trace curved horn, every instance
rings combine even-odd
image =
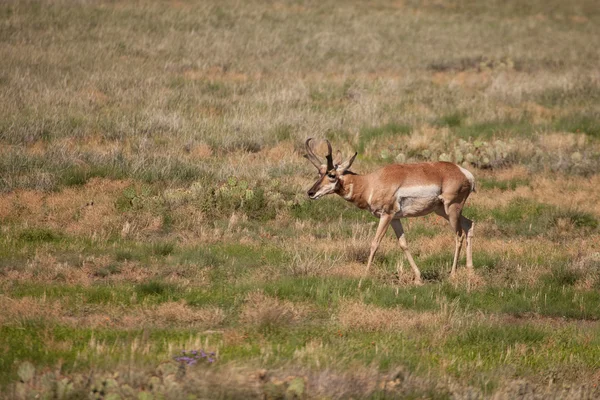
[[[334,167],[333,159],[332,154],[332,147],[329,141],[327,140],[325,140],[328,147],[328,154],[326,155],[327,163],[327,170],[329,171],[333,169]]]
[[[303,156],[308,159],[316,168],[320,170],[322,164],[321,162],[311,149],[310,144],[312,138],[308,138],[305,143],[306,147],[307,154]]]
[[[354,161],[357,155],[357,152],[355,152],[355,154],[348,160],[342,163],[340,166],[343,170],[348,170]]]

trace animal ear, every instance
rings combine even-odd
[[[343,170],[348,170],[351,166],[355,159],[357,155],[357,152],[355,152],[355,153],[351,158],[340,165],[340,168]]]

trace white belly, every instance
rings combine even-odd
[[[441,193],[441,188],[437,185],[427,185],[423,186],[416,186],[399,188],[395,195],[397,203],[397,210],[395,215],[398,217],[408,217],[425,215],[431,213],[434,209],[438,207],[441,202],[439,196]]]

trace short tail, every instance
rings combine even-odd
[[[460,166],[458,166],[461,171],[465,176],[469,182],[471,186],[471,192],[475,192],[477,191],[476,188],[475,179],[472,173],[466,169]]]

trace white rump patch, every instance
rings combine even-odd
[[[464,168],[460,166],[457,165],[458,167],[465,176],[470,183],[471,185],[471,191],[475,191],[475,179],[472,173]]]

